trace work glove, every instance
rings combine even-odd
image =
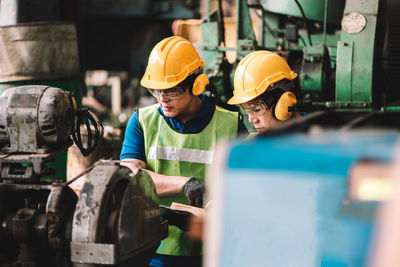
[[[168,220],[168,225],[173,225],[184,231],[188,230],[190,218],[192,215],[190,212],[184,211],[173,210],[167,207],[163,206],[160,205],[160,211],[161,219],[164,220]]]
[[[200,181],[194,177],[191,177],[183,186],[183,192],[186,197],[189,201],[190,205],[198,207],[202,207],[203,203],[203,195],[205,191],[205,185]]]

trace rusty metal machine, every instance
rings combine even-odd
[[[72,93],[48,86],[22,86],[9,89],[0,96],[0,143],[1,147],[0,162],[1,181],[0,188],[0,266],[91,266],[102,265],[125,266],[146,266],[159,243],[167,234],[166,223],[161,223],[157,197],[154,185],[147,173],[140,171],[134,175],[128,168],[120,166],[118,161],[99,161],[85,172],[90,172],[79,197],[68,185],[70,182],[50,180],[45,177],[54,171],[46,165],[72,144],[71,135],[84,154],[88,154],[94,148],[96,139],[101,133],[101,127],[92,113],[76,109]],[[95,128],[94,135],[89,137],[89,147],[84,148],[76,124],[81,118],[90,131]]]

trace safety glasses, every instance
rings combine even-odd
[[[160,90],[152,89],[147,88],[147,89],[154,97],[159,98],[162,96],[167,98],[170,99],[177,99],[181,97],[184,94],[185,90],[185,89],[178,85],[179,86],[172,87],[174,88]]]
[[[265,114],[269,109],[268,107],[263,100],[257,100],[259,101],[249,102],[251,103],[242,104],[241,107],[246,113],[248,115],[257,116],[261,116]]]

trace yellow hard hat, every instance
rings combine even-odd
[[[249,54],[241,60],[235,72],[233,97],[227,103],[232,105],[245,103],[254,99],[262,94],[271,86],[281,80],[286,79],[292,80],[296,78],[297,74],[291,70],[284,58],[274,53],[263,50],[259,50]]]
[[[205,62],[201,59],[193,45],[187,40],[178,36],[174,36],[163,39],[153,49],[150,54],[147,67],[144,75],[141,80],[141,86],[152,89],[159,89],[159,90],[171,88],[177,85],[186,79],[194,71],[200,67],[205,67]]]

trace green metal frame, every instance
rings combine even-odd
[[[375,44],[374,42],[376,33],[378,10],[379,12],[379,0],[371,0],[367,2],[360,0],[347,0],[344,14],[348,14],[352,12],[357,12],[366,17],[367,22],[366,26],[361,32],[354,34],[350,34],[342,30],[337,50],[336,88],[336,101],[364,101],[370,103],[372,102],[373,80],[374,56]]]
[[[374,80],[375,41],[377,32],[377,19],[380,6],[379,0],[342,0],[336,1],[330,0],[299,0],[305,12],[307,18],[324,23],[323,33],[309,35],[313,44],[311,47],[306,29],[299,29],[299,44],[288,43],[285,39],[285,29],[281,28],[280,21],[283,15],[302,17],[298,7],[292,0],[266,1],[262,0],[259,5],[248,5],[246,0],[237,0],[237,34],[236,47],[226,47],[220,45],[218,20],[209,15],[201,25],[203,34],[203,56],[206,63],[207,73],[219,88],[217,97],[224,102],[229,98],[225,96],[222,79],[226,79],[227,75],[221,73],[226,70],[220,67],[224,61],[225,51],[235,50],[237,54],[236,63],[251,52],[260,49],[276,51],[280,45],[284,51],[301,51],[303,55],[302,67],[299,78],[304,98],[314,101],[329,101],[320,107],[341,110],[361,110],[368,111],[378,106],[373,104]],[[367,23],[364,29],[360,33],[351,34],[344,31],[326,32],[327,24],[338,25],[343,16],[352,12],[357,12],[365,16]],[[262,24],[259,41],[257,40],[253,30],[249,7],[262,10]],[[328,79],[331,71],[335,71],[336,76],[331,83]],[[234,72],[234,68],[229,75],[233,84],[232,79]],[[208,0],[208,8],[211,0]]]

